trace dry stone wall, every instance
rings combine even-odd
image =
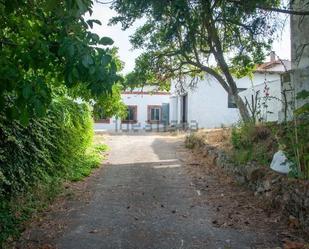
[[[218,148],[209,144],[205,143],[203,137],[193,134],[187,136],[185,143],[187,147],[202,153],[207,163],[223,168],[225,172],[234,177],[237,182],[250,188],[257,195],[265,197],[270,204],[275,208],[283,212],[288,219],[292,219],[309,234],[309,181],[298,180],[289,178],[285,175],[280,174],[273,171],[269,168],[259,166],[254,162],[247,163],[246,165],[235,165],[227,154]]]

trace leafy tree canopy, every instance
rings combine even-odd
[[[103,115],[103,116],[108,117],[116,116],[118,118],[124,118],[127,112],[127,107],[123,102],[121,96],[121,91],[123,90],[123,86],[117,84],[112,87],[112,94],[105,96],[105,97],[98,100],[93,107],[94,115],[95,118],[98,119]]]
[[[43,116],[46,112],[54,94],[63,94],[88,100],[93,99],[100,102],[106,96],[112,93],[114,84],[123,80],[118,73],[122,66],[122,62],[118,59],[116,49],[107,46],[113,44],[113,40],[108,37],[100,37],[88,30],[94,26],[102,24],[97,20],[85,20],[84,13],[92,13],[92,0],[2,0],[0,4],[1,23],[0,40],[0,108],[5,110],[7,116],[14,119],[19,119],[27,124],[29,118],[36,116]]]
[[[262,6],[266,8],[279,7],[280,0],[256,0],[248,1],[216,0],[170,0],[166,1],[150,0],[115,0],[111,6],[118,12],[118,16],[112,19],[111,23],[121,23],[124,30],[130,27],[134,21],[143,17],[147,21],[139,27],[131,38],[131,42],[134,48],[142,48],[146,51],[138,58],[135,70],[127,79],[136,77],[147,83],[158,83],[165,84],[175,79],[182,83],[187,76],[198,77],[206,73],[215,77],[225,90],[233,95],[237,105],[244,120],[249,120],[248,110],[239,96],[233,76],[241,77],[251,72],[255,66],[263,61],[265,53],[269,51],[278,25],[274,18],[275,14],[255,6]]]

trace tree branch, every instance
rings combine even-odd
[[[309,15],[309,11],[302,11],[287,9],[274,8],[270,7],[257,6],[258,9],[260,9],[268,11],[272,11],[276,12],[281,13],[292,15],[300,15],[302,16]]]
[[[222,86],[226,91],[226,92],[230,93],[230,89],[224,78],[218,73],[213,69],[204,65],[197,63],[193,61],[188,58],[188,63],[196,67],[202,69],[200,70],[204,71],[209,74],[213,76]]]
[[[263,10],[276,12],[281,13],[292,15],[300,15],[302,16],[309,15],[309,11],[305,11],[289,9],[284,9],[273,7],[268,7],[260,5],[256,5],[256,8],[259,9]],[[227,1],[232,2],[240,5],[244,5],[245,2],[244,2],[240,0],[229,0]]]

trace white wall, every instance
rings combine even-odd
[[[279,80],[275,80],[266,83],[267,87],[269,88],[268,93],[268,98],[264,92],[265,86],[265,84],[263,83],[247,89],[247,90],[240,93],[240,97],[242,97],[244,101],[247,99],[249,103],[250,106],[252,106],[252,95],[254,98],[254,103],[255,101],[255,97],[257,93],[257,104],[259,108],[258,108],[261,112],[258,117],[259,118],[260,118],[264,121],[278,121],[279,117],[279,113],[281,110],[282,105],[281,98],[281,81]]]
[[[170,123],[173,125],[175,121],[179,120],[178,116],[179,112],[178,110],[179,106],[178,104],[179,100],[179,97],[177,96],[171,96],[170,99]]]
[[[205,79],[201,80],[193,87],[183,85],[184,89],[188,92],[188,118],[189,126],[195,122],[197,122],[199,128],[213,128],[232,125],[236,123],[240,120],[240,115],[237,108],[228,108],[228,95],[221,85],[211,76],[206,76]],[[254,86],[260,85],[267,81],[275,81],[280,79],[280,75],[275,73],[267,73],[265,77],[265,73],[255,73],[253,78],[245,77],[241,79],[235,79],[237,84],[238,88],[251,88]],[[170,117],[171,119],[177,117],[177,122],[180,123],[180,108],[176,108],[177,101],[173,101],[171,105],[171,112]],[[174,81],[171,88],[172,98],[177,97],[179,106],[180,95],[177,91],[177,87]],[[281,107],[277,110],[279,111]]]
[[[129,105],[137,105],[137,124],[122,124],[121,126],[121,121],[116,119],[115,117],[112,117],[109,124],[103,123],[95,123],[94,127],[96,131],[97,130],[115,131],[119,130],[146,129],[144,128],[150,129],[148,122],[147,124],[148,112],[148,105],[161,105],[164,103],[170,103],[170,94],[154,94],[152,95],[147,93],[143,94],[140,92],[138,93],[131,93],[121,94],[124,104]],[[156,130],[158,126],[157,124],[152,125],[153,130]],[[161,124],[159,127],[164,127]]]

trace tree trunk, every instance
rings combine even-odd
[[[250,115],[246,106],[243,100],[238,94],[238,93],[234,94],[233,95],[233,96],[235,100],[236,105],[238,108],[243,121],[246,122],[250,122],[251,120]]]
[[[194,63],[196,62],[189,61],[190,64],[194,66],[198,67],[205,72],[208,73],[214,77],[229,95],[231,93],[235,100],[236,105],[238,108],[240,112],[241,117],[244,122],[248,122],[252,120],[251,119],[248,109],[245,104],[242,98],[238,95],[238,91],[237,86],[234,80],[228,71],[225,75],[230,75],[230,77],[226,77],[226,79],[225,79],[213,69],[205,66],[199,63]],[[227,68],[223,67],[224,68],[226,69]]]
[[[225,84],[223,84],[219,81],[224,88],[226,90],[233,96],[236,104],[240,112],[241,117],[244,122],[250,122],[250,115],[248,110],[244,102],[238,94],[238,91],[236,83],[230,72],[229,68],[225,60],[224,55],[219,37],[216,29],[214,25],[214,20],[210,19],[207,26],[206,27],[208,31],[208,34],[211,34],[211,37],[209,37],[209,45],[211,50],[222,72],[225,77]],[[228,89],[225,88],[226,84],[228,87]]]
[[[214,54],[221,69],[226,79],[227,84],[229,87],[229,92],[234,98],[236,105],[238,108],[243,121],[248,123],[251,119],[250,120],[250,115],[248,109],[245,104],[243,100],[238,94],[238,90],[237,85],[229,70],[229,69],[226,63],[222,52],[215,52]]]

